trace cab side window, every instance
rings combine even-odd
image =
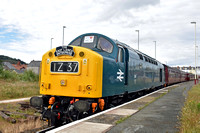
[[[124,62],[124,50],[123,49],[119,47],[118,56],[118,62]]]
[[[113,50],[113,46],[109,41],[102,37],[100,37],[98,43],[97,48],[109,53],[112,53]]]

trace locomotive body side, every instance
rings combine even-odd
[[[128,76],[129,80],[128,81],[128,85],[125,85],[125,89],[127,90],[131,90],[128,92],[135,92],[143,90],[146,90],[164,85],[164,66],[156,60],[138,51],[131,49],[129,49],[129,60],[128,67],[129,65]]]
[[[110,58],[103,56],[104,60],[103,75],[103,97],[109,96],[120,95],[124,94],[129,93],[137,92],[142,90],[149,89],[157,87],[164,85],[165,81],[163,80],[165,79],[164,74],[164,66],[160,63],[154,59],[140,52],[135,50],[124,44],[119,42],[120,41],[114,41],[114,46],[115,44],[118,48],[117,52],[119,53],[113,58]]]

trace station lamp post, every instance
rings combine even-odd
[[[196,65],[196,72],[197,82],[198,84],[198,46],[196,46],[196,63],[197,67]]]
[[[152,41],[155,43],[155,60],[156,58],[156,41]]]
[[[139,30],[135,30],[137,33],[138,31],[138,51],[139,49]]]
[[[196,77],[197,79],[196,75],[197,77],[196,64],[196,22],[192,22],[190,23],[195,25],[195,81],[194,81],[196,85]]]
[[[50,49],[52,49],[52,40],[55,38],[51,38],[51,44]]]
[[[62,44],[64,47],[64,30],[66,27],[67,26],[63,26],[63,40]]]

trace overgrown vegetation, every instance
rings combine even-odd
[[[180,120],[181,120],[180,132],[183,133],[199,133],[200,131],[200,84],[199,84],[195,86],[190,90],[188,92],[188,96],[186,102],[184,103],[184,107],[182,109],[181,116]]]
[[[17,98],[27,97],[37,95],[39,95],[39,86],[38,84],[39,76],[31,71],[26,71],[22,74],[19,74],[14,71],[4,70],[2,66],[0,66],[0,100],[12,99]]]
[[[16,103],[7,103],[5,104],[0,104],[0,110],[8,111],[14,114],[7,115],[16,120],[16,122],[17,123],[13,124],[5,120],[0,116],[0,132],[5,133],[20,133],[25,132],[30,133],[35,132],[38,130],[34,131],[25,131],[27,130],[31,130],[36,128],[40,128],[44,126],[44,127],[47,126],[47,122],[44,122],[39,119],[40,113],[34,109],[33,108],[21,109],[20,104]],[[38,116],[39,117],[35,119],[34,117],[28,117],[28,115]],[[21,115],[16,113],[26,114],[28,114],[26,115]]]
[[[13,82],[13,80],[16,81],[21,81],[19,80],[24,81],[29,81],[34,82],[35,80],[35,82],[39,80],[39,76],[30,70],[29,71],[25,71],[23,74],[19,74],[14,71],[4,70],[2,66],[0,64],[0,79],[12,80]]]

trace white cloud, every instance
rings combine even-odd
[[[119,0],[114,1],[98,0],[73,0],[75,1],[67,0],[61,0],[57,1],[51,0],[33,0],[29,1],[25,0],[2,0],[0,6],[0,29],[5,27],[8,30],[0,32],[0,39],[3,39],[4,32],[12,32],[14,28],[19,34],[16,40],[7,44],[0,44],[0,45],[7,45],[6,49],[0,48],[0,54],[4,54],[8,56],[19,58],[29,63],[32,59],[41,60],[42,56],[50,47],[50,40],[53,36],[53,48],[62,45],[62,26],[66,25],[65,34],[65,44],[67,44],[77,36],[84,33],[93,32],[101,33],[125,43],[137,49],[137,34],[136,29],[140,29],[140,50],[145,53],[153,57],[154,57],[154,41],[157,40],[157,59],[164,63],[166,62],[170,65],[194,65],[194,25],[189,24],[192,21],[199,21],[200,15],[200,2],[193,0],[184,0],[180,1],[172,0],[142,0],[129,0],[125,1]],[[197,38],[197,44],[199,44],[199,39]],[[198,30],[196,34],[200,34]],[[197,29],[198,27],[198,22],[197,23]]]

